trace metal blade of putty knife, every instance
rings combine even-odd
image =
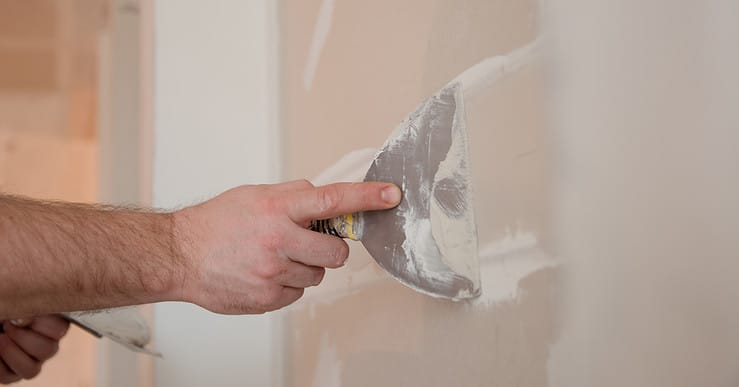
[[[403,198],[399,206],[390,210],[361,213],[362,242],[376,262],[402,283],[418,291],[434,296],[456,300],[477,297],[480,293],[480,276],[477,252],[477,237],[471,195],[467,135],[462,91],[459,84],[451,84],[426,100],[403,121],[381,149],[366,174],[365,181],[393,182],[402,188]]]
[[[163,357],[159,352],[146,348],[150,341],[150,329],[144,317],[133,307],[111,308],[110,309],[64,313],[63,316],[70,321],[86,330],[99,338],[106,337],[116,342],[133,351],[144,353],[158,357]]]
[[[397,280],[415,290],[436,297],[458,300],[476,297],[481,293],[480,275],[477,251],[477,236],[471,196],[467,133],[462,88],[458,82],[443,88],[440,92],[421,103],[417,109],[402,122],[376,155],[365,176],[365,181],[393,182],[401,188],[404,197],[395,209],[349,214],[335,218],[312,221],[310,228],[315,231],[361,241],[375,261]]]

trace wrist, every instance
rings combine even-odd
[[[175,282],[169,292],[168,296],[171,301],[195,302],[194,284],[197,283],[197,275],[198,271],[197,266],[199,253],[197,248],[198,244],[198,233],[193,215],[194,207],[190,207],[175,211],[169,214],[172,223],[171,232],[171,240],[173,260],[179,263],[181,268],[181,276],[180,280]]]

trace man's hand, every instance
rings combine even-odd
[[[305,287],[317,285],[323,278],[325,268],[341,267],[348,255],[348,245],[341,239],[307,230],[310,221],[356,212],[386,209],[396,206],[400,200],[400,189],[389,183],[344,183],[315,187],[305,180],[273,185],[245,186],[232,189],[204,203],[172,213],[137,209],[44,201],[0,195],[0,319],[21,315],[44,315],[76,310],[88,310],[166,301],[193,302],[214,312],[230,314],[261,313],[288,305],[300,297]]]
[[[0,383],[5,384],[13,383],[23,379],[30,379],[38,375],[44,362],[54,356],[58,350],[58,342],[67,332],[69,325],[68,321],[61,317],[53,315],[24,320],[4,321],[2,325],[4,332],[0,334]]]
[[[214,312],[228,314],[261,313],[281,308],[295,301],[303,295],[304,288],[320,284],[326,269],[342,267],[349,253],[348,244],[339,238],[306,230],[312,220],[329,218],[348,213],[391,208],[399,204],[401,193],[395,185],[384,183],[341,183],[317,187],[304,180],[274,185],[244,186],[232,189],[211,200],[174,213],[175,239],[188,267],[179,295],[175,294],[174,298],[193,302]]]

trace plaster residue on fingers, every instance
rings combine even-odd
[[[309,51],[303,76],[303,85],[306,90],[310,90],[312,86],[315,76],[322,51],[331,28],[333,15],[335,4],[335,0],[322,0],[316,21]]]

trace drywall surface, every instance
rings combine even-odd
[[[370,154],[415,105],[447,83],[507,59],[532,56],[494,77],[471,77],[483,81],[466,102],[483,293],[478,300],[454,303],[417,294],[394,281],[355,243],[347,267],[328,273],[325,281],[289,310],[287,386],[698,386],[734,386],[739,384],[739,309],[739,237],[739,74],[739,7],[735,2],[711,1],[677,5],[673,2],[535,1],[326,1],[282,2],[281,27],[283,57],[282,98],[286,171],[290,177],[318,176],[316,181],[355,180]],[[344,156],[349,168],[334,164]]]
[[[410,1],[286,2],[282,4],[283,109],[285,165],[289,178],[319,176],[315,182],[355,179],[371,151],[357,151],[343,160],[353,167],[331,166],[344,155],[359,149],[380,146],[405,115],[413,111],[418,103],[454,79],[466,79],[473,93],[465,101],[475,215],[477,219],[483,294],[473,301],[457,302],[435,299],[415,292],[397,283],[376,265],[359,244],[353,244],[348,267],[328,273],[323,285],[307,291],[305,298],[289,310],[286,386],[479,386],[502,385],[541,386],[547,384],[549,351],[558,336],[558,284],[561,273],[551,245],[551,210],[550,151],[544,119],[542,69],[532,60],[505,59],[512,53],[518,53],[537,39],[537,7],[534,1]],[[314,43],[318,33],[322,44]]]
[[[555,237],[567,269],[562,293],[565,309],[560,339],[551,350],[550,381],[552,386],[739,386],[739,310],[736,306],[739,301],[739,139],[739,3],[731,1],[675,2],[659,0],[647,2],[566,1],[545,5],[544,20],[550,32],[553,78],[556,83],[551,102],[557,146]]]

